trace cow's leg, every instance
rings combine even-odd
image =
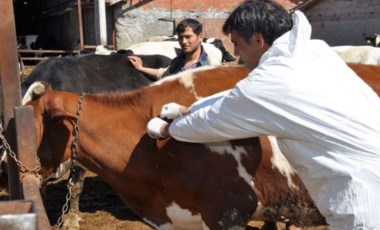
[[[71,188],[71,194],[70,207],[68,212],[65,216],[63,225],[63,229],[72,230],[76,230],[80,229],[79,223],[81,219],[79,215],[79,201],[81,192],[82,192],[85,175],[86,170],[81,167],[77,166],[75,166],[75,172],[76,172],[73,179],[73,184]]]

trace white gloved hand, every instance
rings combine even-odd
[[[150,137],[155,139],[164,138],[162,134],[161,133],[161,128],[163,125],[167,125],[169,124],[165,121],[157,117],[155,117],[148,122],[147,127],[147,133]]]
[[[182,115],[179,110],[180,110],[181,105],[180,105],[176,103],[172,102],[173,103],[170,103],[163,105],[160,115],[159,115],[161,118],[174,119],[178,117],[182,116]]]

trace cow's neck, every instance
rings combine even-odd
[[[150,117],[147,115],[146,106],[140,106],[145,104],[149,105],[149,101],[146,101],[141,93],[125,93],[127,94],[93,95],[86,95],[83,102],[82,109],[78,124],[79,128],[78,138],[79,142],[78,149],[78,161],[93,172],[98,173],[107,172],[108,175],[122,173],[127,165],[129,158],[133,152],[134,148],[145,134],[145,127]],[[126,161],[120,163],[120,158]]]
[[[152,116],[157,116],[160,112],[163,104],[175,102],[182,105],[189,106],[197,100],[225,90],[233,88],[236,84],[239,81],[248,74],[248,70],[245,66],[234,67],[210,67],[212,68],[204,71],[197,71],[197,70],[165,78],[152,86],[146,88],[148,94],[150,95],[152,103]]]

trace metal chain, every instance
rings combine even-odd
[[[57,222],[58,227],[61,228],[63,224],[63,220],[64,214],[66,214],[69,208],[69,203],[71,199],[72,195],[72,186],[68,186],[68,193],[66,195],[66,199],[65,203],[62,208],[62,213]]]
[[[66,196],[66,200],[64,206],[63,204],[62,213],[57,222],[58,227],[59,229],[62,227],[64,214],[65,215],[68,211],[69,207],[69,202],[71,201],[72,195],[72,188],[74,184],[73,180],[76,172],[75,167],[77,155],[78,138],[79,128],[79,119],[82,108],[83,101],[85,93],[81,93],[81,95],[78,100],[77,111],[77,117],[73,131],[73,141],[71,147],[72,152],[71,159],[70,177],[69,177],[67,182],[68,186],[68,192]]]
[[[24,165],[21,161],[17,159],[16,153],[12,150],[4,135],[3,134],[3,127],[0,127],[0,138],[3,144],[3,145],[8,152],[11,157],[15,161],[19,168],[20,172],[25,173],[34,174],[41,179],[39,180],[42,181],[41,174],[40,176],[39,171],[41,168],[40,159],[39,159],[37,154],[35,154],[37,159],[37,166],[32,169],[30,169]]]

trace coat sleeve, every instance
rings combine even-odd
[[[267,130],[260,125],[268,122],[262,120],[260,114],[263,114],[263,109],[257,104],[249,98],[246,97],[237,86],[233,89],[222,93],[217,96],[212,96],[205,100],[196,103],[196,110],[194,110],[195,106],[192,106],[191,113],[185,116],[178,118],[172,122],[169,128],[169,132],[172,137],[181,141],[202,143],[222,141],[234,139],[239,139],[263,135],[268,135]],[[253,117],[251,111],[256,111],[258,111],[257,116]]]
[[[164,76],[168,75],[169,66],[165,68],[159,68],[158,71],[157,75],[157,79],[160,79]]]

